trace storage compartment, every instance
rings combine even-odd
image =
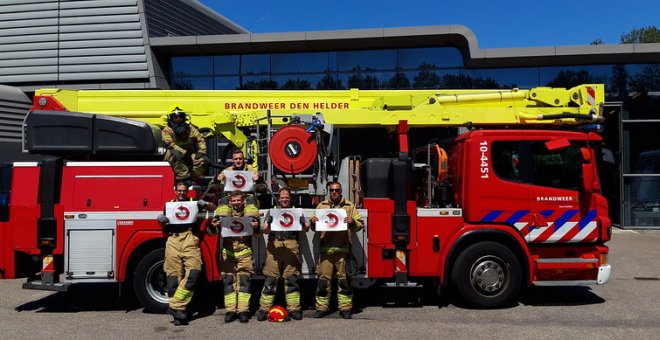
[[[94,221],[94,225],[102,228],[98,229],[82,229],[85,225],[90,226],[90,221],[74,220],[76,221],[67,221],[66,229],[65,248],[65,272],[67,280],[86,279],[95,279],[98,281],[114,281],[115,251],[115,229],[104,229],[112,225],[114,226],[115,221]]]

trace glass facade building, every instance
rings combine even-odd
[[[610,202],[612,219],[624,227],[649,228],[660,228],[660,101],[660,64],[616,64],[545,66],[506,68],[468,68],[463,64],[464,57],[459,49],[452,47],[424,47],[342,51],[180,56],[170,58],[168,81],[172,89],[221,90],[245,89],[323,90],[357,88],[366,89],[468,89],[528,88],[541,86],[568,87],[586,83],[604,83],[606,87],[606,100],[623,104],[623,111],[604,109],[607,121],[602,132],[605,142],[601,164],[601,178],[603,189]]]

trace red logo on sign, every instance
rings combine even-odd
[[[232,232],[237,233],[237,234],[243,232],[245,229],[245,227],[241,220],[235,220],[230,223],[229,228]]]
[[[247,181],[245,177],[244,177],[240,174],[235,174],[233,181],[232,179],[232,183],[236,189],[242,189],[245,185]]]
[[[189,218],[190,214],[191,214],[189,209],[186,207],[182,205],[181,205],[176,208],[175,207],[175,211],[174,215],[178,220],[183,221]]]
[[[336,215],[332,213],[328,213],[327,216],[329,219],[329,221],[326,221],[326,225],[329,227],[336,227],[339,223],[339,217]]]
[[[294,221],[294,220],[293,216],[289,213],[287,212],[285,212],[281,214],[281,218],[282,218],[279,222],[280,226],[287,228],[292,226]]]

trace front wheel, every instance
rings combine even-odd
[[[495,308],[510,305],[517,298],[522,282],[521,266],[518,259],[511,250],[499,243],[491,242],[481,242],[468,247],[458,256],[452,271],[452,280],[464,301],[471,306],[481,308]]]
[[[135,295],[144,308],[152,312],[159,313],[163,313],[167,310],[168,304],[167,287],[166,289],[167,279],[163,269],[164,257],[165,250],[161,248],[148,253],[144,258],[142,258],[136,267],[133,277],[133,287]]]

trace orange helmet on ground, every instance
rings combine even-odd
[[[273,306],[269,311],[267,317],[268,320],[272,322],[281,322],[286,321],[286,319],[288,315],[288,313],[286,309],[280,306]]]

